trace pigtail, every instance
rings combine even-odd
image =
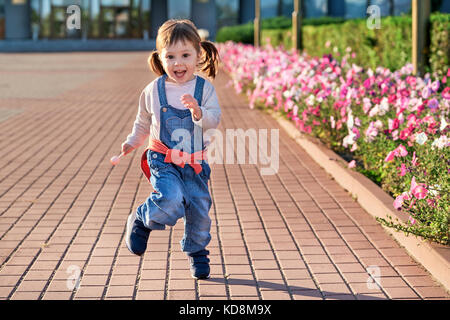
[[[161,60],[159,59],[159,55],[157,51],[153,51],[150,55],[148,59],[148,63],[151,70],[159,76],[163,75],[166,73],[163,67]]]
[[[217,49],[213,43],[209,41],[201,41],[200,44],[204,52],[204,58],[200,63],[201,67],[201,71],[206,73],[207,76],[213,78],[217,75],[218,69],[219,58],[219,54]]]

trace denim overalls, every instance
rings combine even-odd
[[[165,225],[174,226],[179,218],[183,218],[185,227],[184,236],[180,243],[182,250],[187,253],[193,253],[205,249],[211,238],[210,234],[211,220],[208,215],[212,203],[208,188],[208,182],[211,172],[209,164],[205,161],[201,161],[202,171],[197,175],[191,166],[185,164],[183,168],[172,163],[164,163],[165,155],[148,149],[147,156],[151,174],[150,181],[155,191],[137,209],[136,215],[144,224],[148,228],[154,230],[165,230]],[[165,82],[167,75],[165,74],[157,80],[160,109],[160,140],[171,149],[177,149],[192,153],[203,149],[203,135],[202,128],[193,123],[191,112],[187,109],[181,110],[168,105],[165,89]],[[194,97],[201,106],[203,87],[205,80],[197,75]]]

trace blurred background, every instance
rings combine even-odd
[[[157,30],[168,18],[186,18],[192,20],[208,40],[219,42],[231,41],[254,44],[254,24],[257,1],[251,0],[46,0],[0,0],[0,52],[53,52],[94,51],[146,51],[154,49]],[[303,50],[311,56],[319,56],[332,53],[335,58],[344,57],[351,51],[352,62],[362,66],[372,67],[383,66],[395,71],[410,62],[413,50],[412,13],[413,0],[302,0],[300,13],[302,17],[301,37]],[[417,5],[427,3],[427,14],[423,13],[424,25],[422,37],[424,44],[419,51],[423,53],[424,65],[422,70],[442,75],[447,72],[450,58],[450,0],[420,0]],[[294,46],[292,34],[292,13],[294,9],[294,0],[260,0],[261,43],[290,49]],[[380,23],[379,28],[371,28],[368,24],[373,14],[369,6],[375,6]],[[69,28],[68,23],[76,14],[80,26]],[[78,12],[67,10],[72,5],[77,5]]]
[[[155,37],[158,27],[166,20],[170,18],[189,18],[200,28],[208,30],[210,39],[214,40],[218,30],[225,26],[244,24],[253,20],[255,16],[255,1],[247,0],[91,0],[0,0],[0,39],[32,39],[36,40],[45,39],[140,39],[147,40]],[[381,17],[390,16],[396,16],[411,13],[411,0],[303,0],[303,18],[310,18],[332,17],[346,19],[363,18],[367,16],[366,10],[369,5],[379,5]],[[290,17],[293,10],[293,0],[261,0],[261,18],[283,17]],[[67,30],[66,21],[68,15],[66,11],[68,6],[75,4],[81,8],[81,29]],[[432,1],[432,11],[450,12],[450,0]]]

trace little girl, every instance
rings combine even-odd
[[[122,153],[126,154],[139,147],[150,135],[150,142],[141,159],[141,167],[155,190],[127,219],[126,244],[129,250],[138,256],[145,252],[149,235],[152,230],[164,230],[166,225],[174,226],[179,218],[184,218],[185,232],[180,246],[189,258],[192,277],[199,279],[209,278],[210,271],[207,246],[211,239],[210,232],[211,221],[208,214],[212,203],[208,187],[211,169],[205,158],[205,149],[209,143],[202,133],[211,128],[216,129],[222,116],[214,86],[207,80],[195,74],[197,68],[213,78],[217,75],[218,52],[213,43],[201,40],[194,24],[188,20],[169,20],[159,28],[156,41],[156,51],[152,52],[148,60],[151,70],[160,76],[145,87],[140,96],[139,108],[132,132],[122,145]]]

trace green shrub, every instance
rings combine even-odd
[[[444,14],[438,13],[432,15],[430,19],[430,44],[429,61],[431,70],[441,76],[446,74],[450,64],[450,14]]]
[[[411,61],[412,43],[412,20],[410,16],[400,16],[396,17],[384,17],[381,22],[381,29],[367,29],[366,19],[354,19],[335,24],[325,23],[320,25],[310,24],[304,24],[302,32],[304,50],[311,56],[320,57],[331,52],[338,60],[346,55],[348,47],[356,56],[352,60],[355,64],[374,69],[378,66],[386,67],[393,71],[399,69]],[[427,71],[435,72],[441,76],[445,74],[449,68],[450,52],[450,14],[434,13],[430,19],[430,47],[427,52],[429,64]],[[291,32],[290,28],[271,30],[262,30],[262,44],[270,43],[274,47],[281,45],[288,50],[292,47]]]
[[[230,40],[234,42],[239,43],[253,44],[254,40],[254,30],[253,23],[249,21],[249,23],[241,25],[223,27],[218,30],[215,41],[219,43],[221,42],[225,42]]]
[[[221,27],[216,34],[216,42],[225,42],[230,40],[237,43],[245,43],[252,44],[254,41],[254,31],[253,22],[249,22],[241,25]],[[261,20],[261,28],[263,32],[267,30],[281,30],[284,32],[292,27],[292,19],[289,17],[280,16],[278,17],[269,18]],[[332,17],[322,17],[320,18],[308,18],[303,20],[303,25],[316,25],[339,24],[345,22],[345,19]],[[290,38],[287,42],[291,42]]]

